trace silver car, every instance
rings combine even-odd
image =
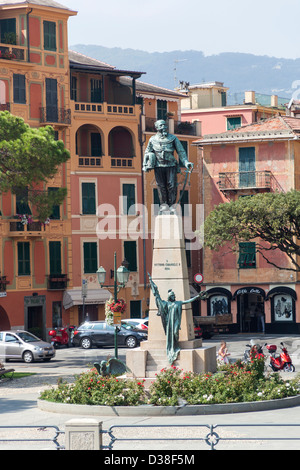
[[[36,360],[50,361],[55,355],[55,349],[51,344],[43,341],[27,331],[19,330],[13,330],[9,331],[0,331],[0,361],[12,359],[18,360],[20,359],[27,363],[30,363]]]

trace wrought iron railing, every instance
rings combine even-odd
[[[71,110],[69,109],[64,108],[60,108],[53,106],[46,106],[48,107],[44,107],[40,108],[40,122],[43,123],[56,123],[60,124],[69,125],[71,124]]]
[[[54,444],[56,450],[64,450],[65,447],[59,441],[60,434],[64,434],[64,431],[60,431],[57,426],[40,425],[42,426],[0,426],[0,443],[34,443],[41,442],[45,443],[48,442]],[[47,437],[45,435],[47,431],[50,431],[55,435]],[[22,431],[24,431],[24,436],[22,439]],[[9,435],[10,430],[12,432],[12,436]],[[18,434],[21,437],[13,437]],[[1,437],[5,433],[5,438]],[[36,437],[37,434],[40,437]]]
[[[235,191],[241,189],[263,189],[276,191],[283,192],[283,189],[274,176],[271,171],[264,170],[262,171],[251,171],[229,172],[219,173],[219,180],[218,184],[221,191]]]
[[[64,290],[67,288],[68,280],[67,274],[52,274],[48,276],[48,290]]]

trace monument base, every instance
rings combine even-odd
[[[186,256],[182,218],[174,214],[172,215],[160,215],[156,217],[155,222],[152,268],[151,276],[158,289],[161,299],[167,300],[170,287],[178,300],[186,301],[191,298]],[[157,374],[164,368],[170,368],[171,365],[168,360],[166,337],[161,317],[158,313],[158,307],[151,287],[150,295],[148,340],[141,342],[140,348],[128,351],[126,355],[126,364],[132,372],[131,376],[143,379],[155,378]],[[202,347],[202,339],[195,339],[192,309],[191,302],[183,303],[179,336],[179,343],[180,351],[176,360],[172,365],[181,369],[186,372],[202,373],[215,372],[217,368],[216,359],[216,346]],[[190,300],[196,301],[196,297]]]
[[[142,342],[140,347],[126,352],[126,364],[132,372],[127,374],[128,377],[135,377],[141,379],[155,379],[156,375],[164,368],[171,368],[166,356],[165,341],[158,340],[157,342],[151,341],[150,345],[148,341]],[[180,343],[181,349],[177,359],[172,365],[186,372],[191,372],[199,374],[210,372],[214,372],[217,370],[216,353],[216,346],[202,347],[202,340],[195,339],[195,340],[184,342],[185,344]],[[151,346],[151,350],[147,348]]]

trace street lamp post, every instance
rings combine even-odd
[[[118,298],[118,293],[121,288],[125,287],[128,281],[130,272],[124,265],[125,263],[125,259],[121,265],[117,270],[116,256],[116,252],[114,252],[114,285],[104,285],[106,273],[105,269],[101,266],[97,269],[97,275],[98,281],[101,287],[109,288],[113,287],[114,297],[114,301],[116,305]],[[115,327],[114,340],[115,354],[115,358],[118,358],[118,339],[117,335],[120,330],[118,325],[114,325]]]

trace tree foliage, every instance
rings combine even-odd
[[[256,251],[260,253],[268,263],[280,269],[287,269],[293,271],[300,271],[299,257],[300,253],[300,192],[293,190],[286,193],[261,193],[253,196],[241,197],[234,201],[216,206],[206,219],[204,226],[204,244],[212,250],[217,250],[229,242],[232,251],[237,251],[241,242],[256,241]],[[284,267],[276,264],[276,258],[273,254],[274,250],[279,250],[287,255],[290,261],[290,267]]]
[[[46,189],[46,183],[56,175],[59,165],[67,161],[70,157],[69,151],[65,149],[63,142],[55,140],[54,129],[50,126],[35,128],[31,128],[22,118],[11,115],[8,111],[0,112],[0,193],[11,192],[14,194],[28,194],[28,201],[35,209],[38,218],[43,221],[52,214],[53,206],[61,204],[66,196],[66,188],[59,188],[55,191],[48,193]]]

